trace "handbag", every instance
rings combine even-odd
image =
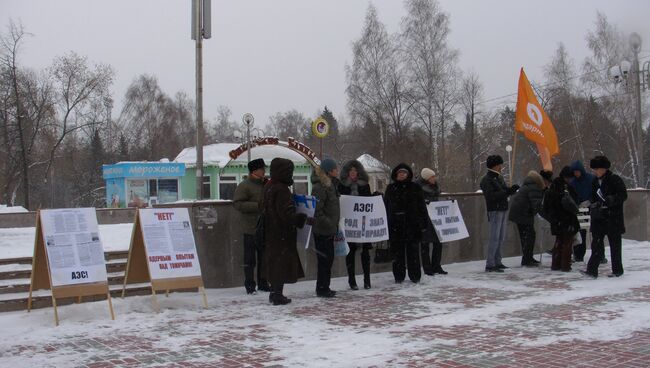
[[[343,231],[339,229],[334,237],[334,252],[335,256],[346,256],[349,252],[349,247],[345,238]]]
[[[385,263],[391,263],[393,260],[393,256],[391,252],[389,243],[387,240],[382,242],[376,243],[375,250],[374,263],[378,264]]]

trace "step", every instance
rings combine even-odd
[[[4,300],[0,300],[0,312],[27,310],[28,294],[23,295]],[[32,297],[32,309],[46,308],[52,306],[51,294],[47,291],[43,290]],[[135,284],[127,287],[125,296],[148,295],[152,294],[149,284]],[[110,287],[110,291],[112,298],[119,298],[122,294],[122,285],[114,285]],[[88,302],[106,300],[105,295],[97,295],[95,296],[87,296],[82,299],[82,302]],[[76,298],[62,298],[57,300],[57,306],[68,305],[76,302]],[[198,292],[196,288],[191,289],[183,289],[171,291],[174,292]]]

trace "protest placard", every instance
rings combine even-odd
[[[156,208],[152,209],[139,209],[136,214],[125,274],[122,296],[124,297],[127,283],[137,283],[150,282],[155,310],[159,309],[155,291],[165,290],[167,293],[171,290],[197,288],[202,293],[204,305],[207,309],[207,303],[196,246],[188,209],[184,208]]]
[[[294,200],[296,208],[296,213],[302,213],[306,214],[308,218],[313,218],[317,201],[315,197],[308,195],[298,194],[294,194]],[[301,229],[297,229],[297,246],[307,249],[309,246],[312,225],[305,224]]]
[[[74,208],[65,209],[40,210],[37,214],[34,252],[32,260],[32,269],[28,305],[28,312],[31,308],[33,291],[41,289],[51,289],[55,321],[57,327],[59,323],[56,298],[77,297],[79,301],[83,296],[100,295],[107,295],[111,318],[115,319],[108,284],[103,246],[99,234],[95,208]]]
[[[371,197],[342,195],[340,198],[340,211],[344,233],[347,242],[358,243],[373,242],[377,242],[389,239],[388,226],[385,205],[381,196],[369,196]]]
[[[434,226],[437,235],[440,242],[448,242],[463,239],[469,237],[469,235],[457,202],[455,201],[440,201],[436,202],[430,202],[427,206],[427,210],[430,218]]]

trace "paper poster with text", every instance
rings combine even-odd
[[[432,202],[426,206],[430,218],[434,226],[437,235],[440,242],[451,242],[469,237],[469,235],[457,202],[455,201],[441,201],[437,202]]]
[[[51,276],[52,286],[59,286],[101,282],[107,282],[107,276],[103,246],[100,238],[95,208],[74,208],[72,209],[56,209],[40,211],[42,230]]]
[[[385,205],[381,196],[373,196],[367,197],[342,195],[340,198],[340,212],[342,220],[345,239],[349,243],[360,243],[385,241],[389,239],[388,226]]]
[[[139,216],[151,279],[175,278],[201,276],[201,271],[188,209],[184,208],[156,208],[154,209],[139,209]]]
[[[308,195],[298,194],[294,194],[294,200],[296,208],[296,213],[302,213],[306,214],[308,218],[314,217],[315,208],[317,201],[315,197]],[[311,230],[312,226],[305,224],[302,229],[297,229],[297,246],[300,247],[308,248],[311,235]]]

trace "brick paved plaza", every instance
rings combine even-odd
[[[283,367],[368,367],[646,367],[650,366],[650,243],[626,242],[624,249],[625,275],[621,278],[606,278],[609,264],[601,267],[602,277],[597,280],[585,279],[576,271],[584,266],[578,263],[570,274],[549,271],[547,255],[542,269],[518,268],[519,258],[506,259],[505,263],[514,267],[501,274],[483,273],[483,262],[448,265],[449,276],[426,277],[421,284],[393,284],[391,274],[373,275],[373,290],[347,291],[345,279],[336,279],[333,286],[340,291],[336,299],[326,300],[313,297],[313,280],[288,286],[287,294],[294,302],[285,307],[272,307],[266,301],[266,293],[251,297],[243,295],[243,289],[209,290],[209,310],[200,309],[200,296],[190,293],[177,293],[160,299],[162,313],[153,312],[149,295],[114,300],[117,321],[110,321],[105,301],[60,307],[61,326],[54,328],[52,308],[30,312],[10,312],[0,314],[0,367]]]

